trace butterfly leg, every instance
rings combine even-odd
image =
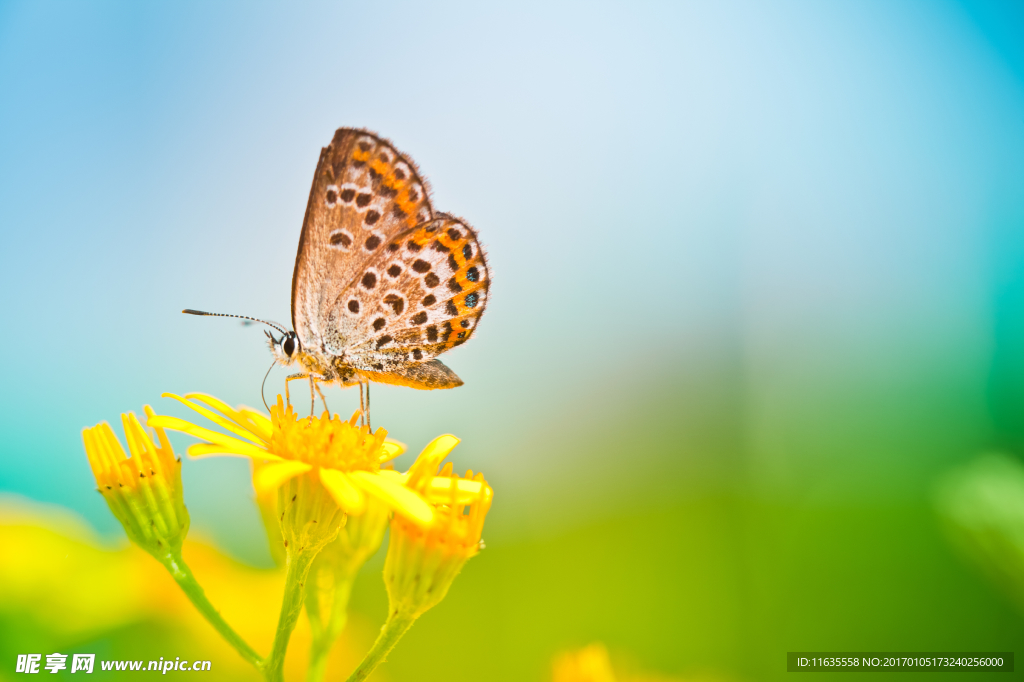
[[[289,376],[285,380],[286,400],[286,404],[290,406],[290,399],[289,382],[296,379],[306,378],[307,374],[301,373],[297,373]]]
[[[372,433],[372,427],[370,421],[370,382],[366,382],[366,424],[368,428],[370,433]]]
[[[317,393],[321,400],[325,411],[330,415],[330,411],[328,407],[324,396],[319,385],[319,383],[315,383],[314,385]],[[322,379],[322,377],[317,377],[318,379]]]
[[[360,409],[360,414],[361,420],[365,424],[366,414],[366,406],[364,400],[364,386],[362,380],[359,383]]]

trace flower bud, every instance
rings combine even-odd
[[[154,428],[159,445],[155,444],[133,413],[122,414],[122,421],[130,454],[129,458],[107,422],[82,430],[85,449],[100,492],[131,541],[158,558],[180,551],[191,521],[183,501],[180,458],[176,458],[163,429]],[[154,413],[149,406],[144,406],[148,420]]]

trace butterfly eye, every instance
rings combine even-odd
[[[283,345],[283,350],[287,356],[291,357],[295,350],[296,342],[294,336],[289,336],[284,339]]]

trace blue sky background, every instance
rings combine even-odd
[[[184,306],[289,320],[289,277],[316,155],[338,125],[367,126],[391,138],[432,180],[436,208],[465,216],[482,234],[494,273],[493,298],[474,342],[445,356],[467,385],[449,393],[375,388],[375,420],[416,451],[434,434],[451,431],[463,437],[456,462],[486,471],[501,493],[495,531],[527,535],[679,492],[660,490],[650,464],[684,472],[687,484],[732,477],[768,494],[840,495],[857,481],[857,494],[899,494],[910,472],[941,465],[967,449],[946,439],[934,462],[900,460],[900,434],[877,429],[878,423],[943,420],[967,442],[1013,438],[1014,416],[998,416],[1014,398],[1024,296],[1019,274],[1024,250],[1024,55],[1020,4],[933,2],[516,3],[512,5],[444,4],[58,3],[0,2],[0,287],[7,330],[0,413],[0,489],[73,508],[108,534],[117,528],[92,488],[79,429],[145,403],[174,412],[160,392],[203,390],[235,403],[259,404],[259,382],[270,360],[259,328],[179,315]],[[666,384],[696,377],[692,408],[718,400],[731,411],[740,460],[719,461],[695,444],[689,458],[664,462],[646,449],[595,462],[573,444],[600,441],[609,424],[636,421],[637,430],[662,431],[687,417],[671,409],[652,424],[644,407]],[[186,480],[195,527],[251,561],[264,561],[242,461],[187,463]],[[844,451],[841,431],[815,429],[821,415],[847,411],[851,431],[878,433],[875,448]],[[929,395],[928,385],[953,396],[938,406],[911,400],[892,415],[876,395]],[[334,390],[330,407],[347,413],[357,398]],[[885,477],[867,463],[886,461]],[[836,381],[850,389],[835,399]]]

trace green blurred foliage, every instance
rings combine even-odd
[[[1024,467],[1019,460],[1003,453],[989,453],[950,473],[937,488],[936,499],[938,508],[954,541],[970,559],[1016,600],[1020,609],[1024,612]]]

